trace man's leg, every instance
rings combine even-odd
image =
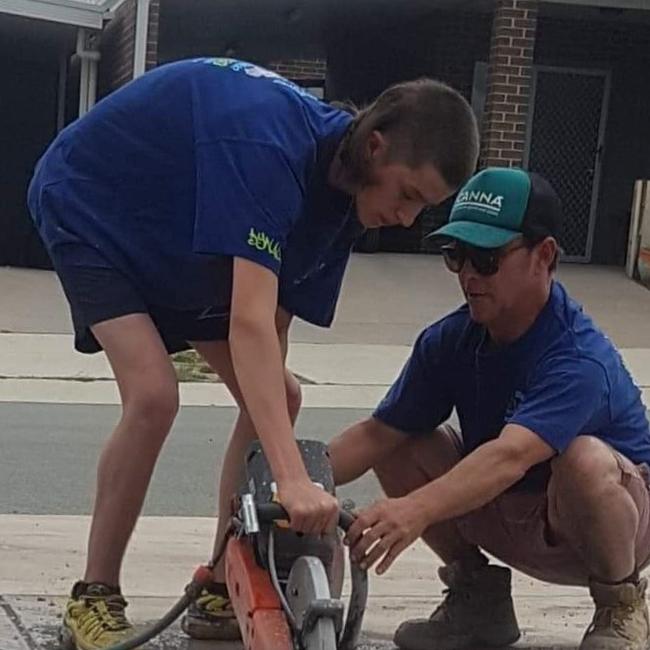
[[[374,468],[375,473],[386,495],[392,498],[402,497],[412,492],[448,472],[461,458],[461,452],[454,438],[455,434],[448,427],[440,427],[430,436],[415,438],[403,444],[390,457]],[[454,522],[450,521],[428,527],[421,538],[447,565],[458,562],[472,566],[479,566],[485,563],[477,547],[466,542],[461,536]],[[403,471],[408,466],[409,472]]]
[[[593,623],[582,644],[583,649],[632,650],[646,648],[650,640],[650,627],[645,597],[646,580],[639,580],[638,571],[650,554],[650,549],[638,544],[641,535],[646,538],[649,499],[645,482],[631,463],[619,455],[603,442],[591,436],[579,436],[567,449],[552,462],[552,476],[548,491],[549,501],[548,518],[553,534],[573,548],[577,556],[582,557],[590,577],[590,591],[596,605],[596,614]]]
[[[591,575],[595,579],[613,583],[621,581],[633,574],[637,568],[635,545],[639,523],[639,512],[632,496],[623,484],[623,474],[615,453],[605,443],[591,436],[579,436],[567,450],[552,461],[552,476],[549,486],[549,522],[552,530],[560,537],[570,543],[583,559]]]
[[[87,565],[83,582],[76,584],[64,618],[64,631],[77,643],[93,643],[100,647],[114,644],[130,627],[124,616],[124,603],[119,593],[120,569],[126,547],[142,506],[157,457],[178,410],[178,398],[176,377],[163,343],[149,316],[144,314],[133,314],[94,325],[92,331],[105,350],[117,380],[122,402],[122,417],[105,445],[98,464],[96,496],[88,545]],[[103,611],[108,611],[110,620],[103,621]],[[107,603],[107,609],[102,611],[99,601]]]
[[[454,650],[481,645],[503,646],[515,642],[519,635],[510,593],[511,575],[508,569],[489,565],[477,546],[464,540],[454,520],[428,527],[421,539],[447,564],[439,570],[439,576],[448,589],[445,599],[429,618],[405,621],[396,631],[394,641],[402,650]],[[374,470],[387,496],[394,498],[404,496],[448,472],[461,458],[460,441],[451,428],[443,425],[429,436],[420,436],[404,443]]]

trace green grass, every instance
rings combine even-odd
[[[215,374],[207,363],[193,350],[188,350],[172,355],[172,361],[176,371],[177,377],[179,382],[201,382],[212,383],[220,381],[219,377]]]
[[[172,361],[176,371],[177,377],[179,382],[184,382],[221,383],[220,378],[215,374],[207,363],[193,350],[188,350],[171,355]],[[294,375],[300,384],[316,384],[313,380],[294,373]]]

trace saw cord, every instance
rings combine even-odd
[[[222,558],[225,552],[228,540],[235,531],[232,522],[226,532],[223,539],[211,561],[206,565],[199,566],[195,571],[191,581],[185,588],[183,596],[178,600],[160,620],[138,634],[120,643],[110,646],[104,650],[133,650],[153,639],[170,626],[187,608],[193,602],[201,595],[202,591],[213,583],[213,570]]]
[[[174,623],[179,616],[201,595],[203,589],[211,585],[213,581],[213,570],[225,553],[228,540],[236,531],[237,524],[236,519],[232,518],[224,537],[215,554],[208,564],[199,566],[195,571],[191,581],[185,588],[183,595],[160,620],[138,634],[120,643],[105,648],[105,650],[134,650],[154,638]],[[283,608],[293,630],[296,630],[296,621],[287,604],[278,581],[274,555],[274,536],[272,530],[269,539],[269,564],[272,581],[278,593],[283,600]],[[361,616],[357,620],[351,621],[348,617],[343,634],[343,648],[353,647],[361,625]],[[269,521],[275,518],[279,519],[286,515],[286,511],[278,504],[273,503],[259,506],[260,519]],[[354,521],[354,516],[342,509],[339,514],[339,526],[346,531]],[[361,599],[364,603],[367,596],[367,574],[357,569],[363,586],[361,590]],[[354,590],[351,598],[356,599]]]
[[[279,583],[275,560],[275,538],[273,528],[269,531],[268,552],[268,557],[269,571],[272,583],[280,600],[284,613],[287,618],[293,632],[297,631],[297,621],[286,599],[286,597]]]

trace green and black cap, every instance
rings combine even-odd
[[[492,167],[477,173],[460,190],[451,211],[449,222],[429,235],[429,237],[446,237],[459,240],[472,246],[483,248],[497,248],[505,245],[521,235],[532,241],[538,241],[548,236],[559,239],[562,222],[562,209],[560,199],[547,180],[538,174],[517,168]]]

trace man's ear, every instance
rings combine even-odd
[[[558,254],[559,247],[555,238],[549,236],[536,245],[536,250],[537,249],[540,271],[545,271],[549,270]]]

